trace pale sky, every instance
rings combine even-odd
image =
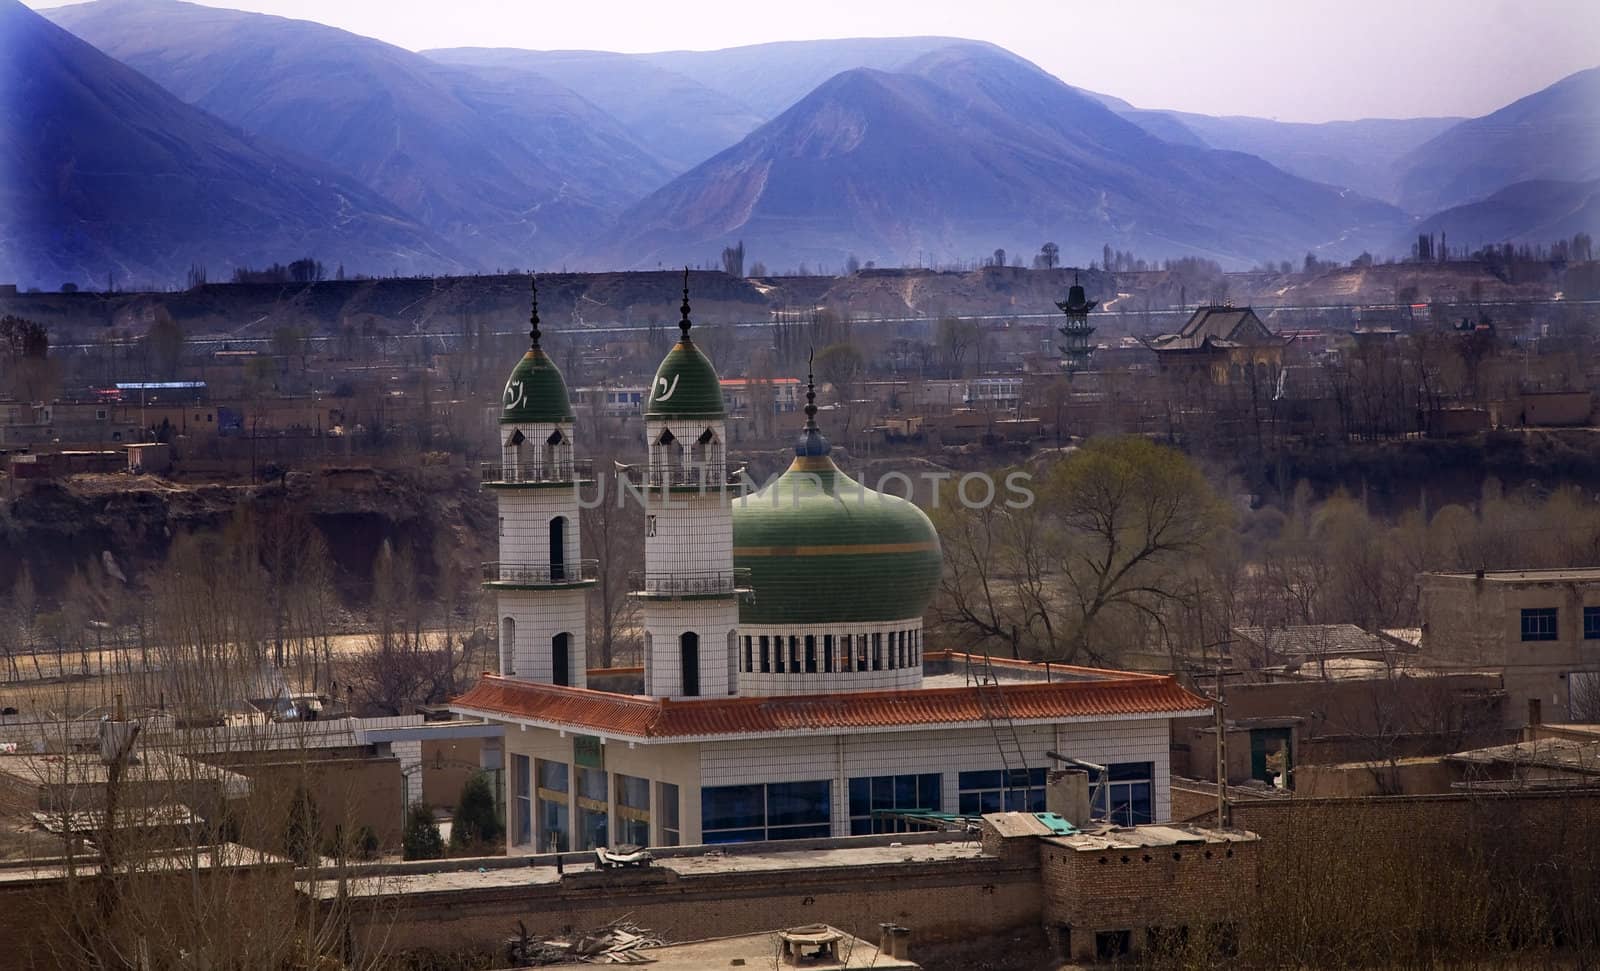
[[[950,35],[991,41],[1033,61],[1072,84],[1121,97],[1137,105],[1218,114],[1249,114],[1289,121],[1484,114],[1581,69],[1600,66],[1600,1],[1587,0],[1094,0],[688,0],[278,0],[207,0],[208,4],[318,21],[409,48],[487,46],[639,52],[678,49],[711,49],[770,41],[863,36]],[[56,0],[24,0],[34,7],[57,6]]]

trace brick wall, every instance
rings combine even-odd
[[[1072,958],[1093,958],[1096,932],[1129,930],[1135,951],[1142,946],[1146,928],[1196,928],[1238,920],[1239,901],[1248,899],[1256,886],[1262,850],[1259,841],[1081,851],[1046,840],[1038,842],[1044,903],[1042,919],[1058,936],[1064,927]]]
[[[1546,840],[1553,851],[1566,832],[1600,830],[1600,788],[1549,792],[1489,793],[1454,792],[1445,794],[1344,799],[1297,798],[1289,800],[1231,806],[1231,824],[1258,834],[1267,845],[1335,841],[1348,843],[1351,851],[1434,838],[1444,845],[1444,838],[1465,839],[1475,834],[1504,833],[1495,839],[1504,845],[1514,833],[1518,840]],[[1352,833],[1360,833],[1360,840],[1351,840]]]
[[[523,922],[533,935],[600,926],[622,915],[672,941],[749,933],[821,921],[874,941],[880,922],[894,922],[911,928],[915,942],[956,940],[966,936],[1037,926],[1041,915],[1037,862],[1011,863],[984,859],[852,867],[810,867],[760,872],[737,872],[680,877],[664,869],[611,876],[572,873],[563,883],[522,887],[402,894],[382,899],[354,935],[357,941],[385,935],[390,950],[430,948],[445,952],[494,946]]]

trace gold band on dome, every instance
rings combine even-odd
[[[814,546],[735,547],[734,552],[735,557],[805,556],[888,554],[924,552],[937,552],[940,548],[939,543],[935,540],[922,542],[858,545],[845,544]]]
[[[823,455],[821,456],[798,456],[793,459],[788,471],[805,471],[809,472],[836,471],[836,467],[829,456]]]

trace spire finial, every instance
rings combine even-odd
[[[816,398],[814,368],[815,346],[809,348],[806,399],[806,404],[803,408],[806,419],[796,447],[796,455],[800,457],[820,457],[830,455],[831,445],[822,434],[815,420],[818,409],[815,403]]]
[[[689,334],[692,324],[690,317],[689,288],[689,269],[686,265],[683,272],[683,300],[680,308],[681,314],[681,319],[679,324],[681,332],[681,339],[685,341],[689,340]]]
[[[816,430],[815,417],[818,410],[815,404],[816,396],[814,378],[814,345],[810,350],[808,356],[808,370],[806,399],[807,403],[803,409],[807,419],[807,430]]]
[[[530,274],[531,294],[531,304],[529,321],[530,325],[529,335],[532,349],[540,349],[541,332],[539,325],[537,283],[536,274]]]

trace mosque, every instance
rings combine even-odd
[[[542,347],[535,291],[528,350],[507,379],[501,415],[502,460],[487,484],[499,497],[499,561],[485,566],[485,584],[496,593],[501,674],[487,675],[451,705],[452,711],[502,724],[509,854],[623,845],[666,846],[844,836],[904,829],[919,812],[969,816],[1004,809],[1044,810],[1045,769],[1060,755],[1096,765],[1093,812],[1122,825],[1170,819],[1169,721],[1210,713],[1209,704],[1165,676],[924,652],[922,618],[940,582],[940,538],[931,520],[912,502],[863,487],[838,467],[816,417],[814,386],[808,386],[805,420],[788,471],[753,493],[728,471],[724,396],[714,365],[693,340],[686,271],[679,339],[658,367],[644,412],[646,462],[626,470],[625,492],[646,505],[644,563],[633,579],[645,637],[642,691],[624,694],[587,686],[585,600],[599,569],[580,549],[580,497],[596,478],[592,465],[578,458],[574,413],[562,374]]]

